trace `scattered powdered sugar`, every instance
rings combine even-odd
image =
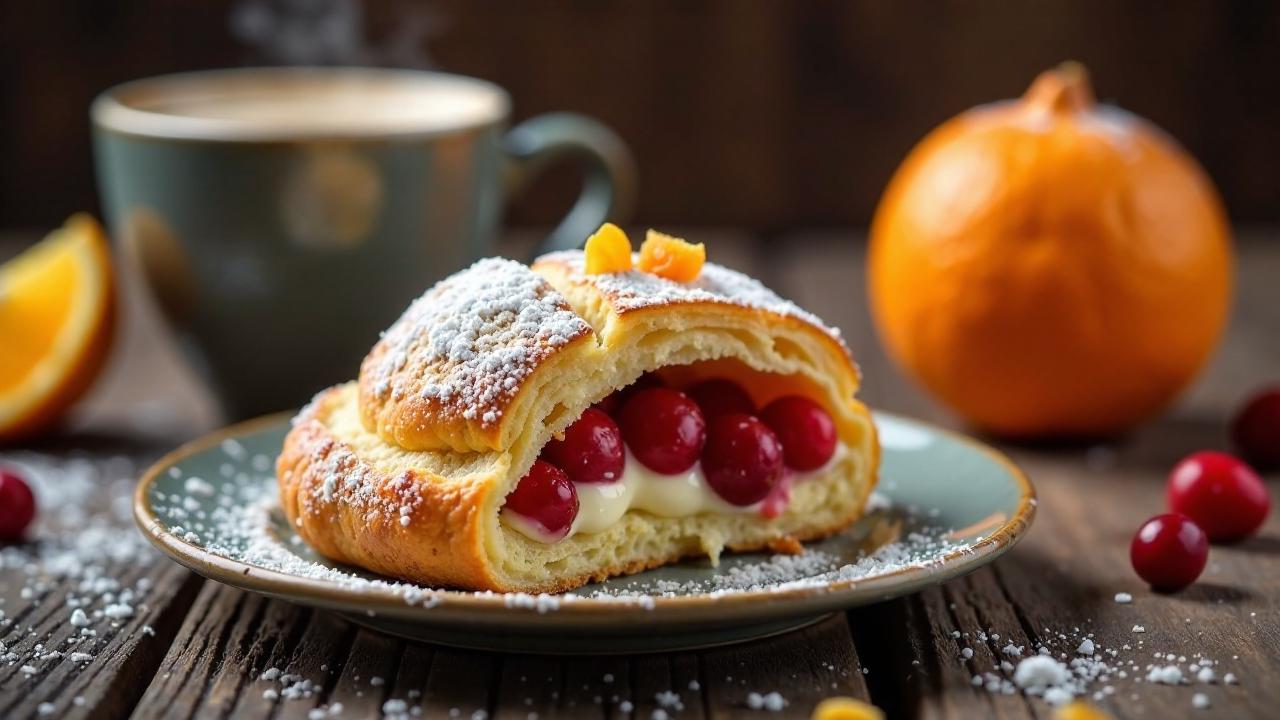
[[[655,694],[655,702],[663,709],[677,712],[682,711],[685,707],[678,693],[671,691],[661,691]]]
[[[1072,674],[1064,664],[1045,655],[1036,655],[1023,660],[1018,664],[1014,674],[1014,681],[1018,687],[1025,689],[1033,693],[1042,693],[1052,687],[1058,687],[1068,682]]]
[[[0,606],[0,663],[16,667],[26,680],[42,679],[65,667],[72,678],[124,633],[128,642],[142,642],[150,627],[133,619],[148,612],[147,598],[154,582],[148,577],[137,578],[137,570],[161,558],[134,527],[130,502],[139,467],[126,457],[100,457],[81,452],[60,458],[33,452],[17,452],[0,455],[0,466],[11,468],[29,482],[41,511],[27,534],[27,542],[0,546],[0,569],[6,581],[15,583],[19,598],[41,606],[57,603],[48,611],[25,614],[30,624],[20,624],[21,612],[10,618]],[[66,712],[61,701],[39,705],[40,715]]]
[[[746,700],[747,707],[754,710],[766,710],[774,712],[779,712],[785,708],[788,703],[780,693],[774,691],[763,695],[756,692],[752,692],[748,693]]]
[[[802,320],[823,330],[839,341],[839,331],[826,325],[820,318],[778,295],[755,279],[711,262],[705,263],[698,278],[688,283],[677,282],[649,273],[638,271],[589,275],[584,273],[584,255],[579,249],[547,254],[538,260],[562,264],[569,268],[574,281],[592,284],[608,297],[615,310],[622,312],[679,303],[712,302],[756,309]]]
[[[1168,665],[1164,666],[1155,666],[1150,668],[1145,679],[1149,682],[1173,685],[1179,685],[1183,680],[1183,674],[1180,668],[1174,665]]]
[[[1034,651],[1015,665],[1005,660],[999,662],[999,672],[991,671],[972,675],[970,683],[991,693],[1009,695],[1021,692],[1029,696],[1041,698],[1050,705],[1062,705],[1078,697],[1090,697],[1096,703],[1116,693],[1122,683],[1186,686],[1196,682],[1202,685],[1214,684],[1217,676],[1215,669],[1221,662],[1198,652],[1179,654],[1168,652],[1154,652],[1151,657],[1155,662],[1141,663],[1132,645],[1107,646],[1093,633],[1074,627],[1069,630],[1046,628],[1030,641]],[[950,634],[953,639],[963,642],[972,636],[987,644],[986,651],[994,656],[999,633],[993,629],[969,631],[956,630]],[[961,652],[962,662],[977,662],[974,651],[966,645]],[[1235,677],[1229,672],[1223,679],[1228,683]],[[1146,641],[1138,640],[1140,647]]]
[[[211,496],[215,493],[213,485],[198,477],[193,476],[186,479],[184,483],[184,487],[187,492],[192,495]]]
[[[515,395],[521,383],[542,361],[568,342],[591,332],[589,325],[569,308],[567,301],[539,276],[522,263],[500,258],[487,258],[437,284],[410,305],[401,318],[386,331],[380,343],[386,350],[372,369],[378,399],[396,401],[414,392],[435,406],[486,426],[497,423],[506,401]]]

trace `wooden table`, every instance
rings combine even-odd
[[[387,700],[401,699],[424,717],[557,718],[650,718],[659,708],[675,717],[807,717],[818,700],[835,694],[868,698],[896,717],[1049,717],[1044,701],[973,686],[972,677],[1000,670],[1007,643],[1032,648],[1042,641],[1071,655],[1077,636],[1092,632],[1099,646],[1134,648],[1121,656],[1145,666],[1156,651],[1194,658],[1198,652],[1218,660],[1217,677],[1232,672],[1240,683],[1172,687],[1113,677],[1100,705],[1122,718],[1275,717],[1280,711],[1280,522],[1274,515],[1258,537],[1236,546],[1214,548],[1202,581],[1175,596],[1152,595],[1129,569],[1126,547],[1140,521],[1161,510],[1164,473],[1192,449],[1225,447],[1225,422],[1242,398],[1265,381],[1280,380],[1280,240],[1272,229],[1241,232],[1238,295],[1229,335],[1206,373],[1167,416],[1126,437],[1102,444],[1001,445],[1030,473],[1041,495],[1040,513],[1028,537],[1003,559],[965,578],[908,597],[850,611],[794,634],[744,645],[693,652],[633,657],[558,658],[488,654],[415,644],[361,629],[333,615],[232,589],[192,574],[147,548],[104,563],[101,574],[130,586],[148,577],[150,588],[117,630],[97,620],[98,637],[77,644],[89,657],[76,662],[68,655],[21,666],[76,633],[65,600],[80,595],[82,578],[39,579],[48,568],[19,561],[35,547],[8,549],[0,566],[0,606],[6,617],[0,639],[17,658],[0,662],[0,717],[95,717],[304,718],[342,706],[341,717],[379,716]],[[97,478],[98,493],[120,495],[138,469],[179,440],[208,428],[217,416],[143,306],[129,299],[130,320],[109,373],[78,413],[74,432],[0,453],[0,459],[65,467]],[[752,238],[729,232],[691,231],[689,235],[707,241],[714,259],[750,272],[843,329],[865,372],[864,398],[875,406],[952,425],[954,421],[909,385],[881,354],[865,311],[861,237],[853,231]],[[315,692],[298,700],[272,697],[280,682],[260,678],[271,667],[315,681]],[[778,691],[789,703],[778,713],[748,708],[748,693]],[[1193,692],[1205,692],[1212,707],[1193,711]],[[517,256],[529,239],[515,237],[506,247]],[[112,523],[109,498],[103,498],[100,522]],[[1116,603],[1117,592],[1132,593],[1132,604]],[[119,539],[137,531],[120,523]]]

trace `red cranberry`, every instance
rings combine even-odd
[[[743,388],[735,382],[725,379],[710,379],[698,383],[688,388],[686,392],[698,405],[707,421],[721,415],[736,413],[755,415],[757,411],[755,404]]]
[[[702,466],[707,482],[718,495],[730,503],[739,506],[752,505],[768,496],[780,478],[783,468],[783,449],[774,433],[762,422],[753,416],[742,414],[729,414],[713,419],[708,429],[707,440],[702,459]]]
[[[697,462],[706,438],[705,422],[696,404],[681,392],[666,388],[653,388],[639,391],[624,404],[619,417],[622,433],[627,445],[640,462],[653,471],[664,474],[676,474],[687,470]]]
[[[784,467],[777,482],[763,502],[760,510],[761,516],[767,519],[777,518],[785,512],[790,503],[793,484],[793,474]]]
[[[774,400],[763,411],[762,418],[778,437],[784,448],[786,462],[788,466],[801,471],[815,470],[826,464],[834,454],[837,442],[836,426],[831,416],[821,405],[806,397],[798,395],[789,395]]]
[[[1175,466],[1169,476],[1167,484],[1167,501],[1169,509],[1193,519],[1213,541],[1229,541],[1241,539],[1253,533],[1264,521],[1270,509],[1270,499],[1267,489],[1260,478],[1249,466],[1230,454],[1211,451],[1201,451],[1188,456]]]
[[[566,536],[579,511],[579,501],[573,484],[561,469],[543,460],[536,460],[529,471],[519,482],[516,488],[506,499],[506,508],[540,524],[548,534],[558,539]]]
[[[1257,468],[1264,471],[1280,469],[1280,386],[1265,389],[1253,397],[1237,415],[1232,426],[1232,437],[1235,444],[1246,458]]]
[[[1203,530],[1191,519],[1175,512],[1154,516],[1143,524],[1133,538],[1130,549],[1131,562],[1138,575],[1155,589],[1161,591],[1176,591],[1193,583],[1204,569],[1208,554],[1208,540]]]
[[[620,479],[624,468],[625,460],[621,431],[611,417],[599,410],[590,408],[565,431],[563,440],[551,440],[542,451],[542,458],[560,468],[574,483],[612,483]]]
[[[661,378],[654,372],[647,372],[630,385],[614,391],[596,404],[596,408],[610,415],[615,415],[630,397],[641,390],[666,386]]]
[[[8,470],[0,469],[0,541],[17,541],[21,539],[24,532],[34,518],[36,511],[35,497],[27,484],[18,474]]]

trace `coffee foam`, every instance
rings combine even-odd
[[[104,94],[93,106],[94,122],[109,129],[140,135],[218,140],[258,140],[434,134],[493,123],[506,115],[509,103],[505,92],[487,82],[448,74],[417,71],[352,68],[248,69],[172,75],[131,83]]]

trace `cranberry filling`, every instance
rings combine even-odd
[[[721,378],[702,381],[688,388],[688,394],[664,386],[658,375],[649,372],[630,386],[616,391],[588,410],[566,430],[563,438],[550,441],[530,470],[507,499],[506,508],[540,525],[554,540],[567,536],[580,510],[575,483],[604,484],[619,482],[625,469],[627,447],[638,462],[658,474],[677,475],[699,464],[708,487],[723,500],[741,508],[759,504],[762,517],[774,518],[786,511],[794,473],[816,470],[831,460],[839,440],[832,416],[819,403],[800,395],[783,396],[759,412],[749,394],[736,382]]]
[[[506,498],[506,508],[541,525],[544,530],[556,540],[567,535],[578,513],[579,501],[573,484],[561,469],[543,460],[536,460],[530,470],[519,482],[515,490]]]
[[[625,462],[622,434],[618,426],[610,416],[598,409],[590,408],[566,430],[562,440],[553,440],[542,450],[542,458],[563,470],[570,480],[576,483],[613,483],[621,478]]]
[[[702,459],[703,470],[708,484],[723,499],[735,505],[744,506],[755,504],[769,495],[777,482],[783,467],[783,448],[775,434],[757,418],[744,414],[729,414],[715,418],[708,429],[706,446]]]
[[[736,413],[754,415],[758,413],[755,404],[745,390],[735,382],[725,379],[710,379],[698,383],[689,388],[687,393],[698,405],[708,422],[721,415]]]
[[[627,445],[642,464],[656,472],[664,474],[675,474],[688,470],[697,462],[706,437],[704,419],[697,405],[686,394],[667,388],[651,388],[638,392],[627,400],[621,409],[620,422],[623,436]]]
[[[834,454],[837,438],[835,423],[828,412],[816,402],[804,396],[790,395],[773,400],[763,411],[762,418],[778,437],[784,447],[786,464],[790,467],[802,471],[816,470],[826,464]]]
[[[618,411],[631,396],[642,390],[662,387],[666,385],[655,372],[647,372],[630,385],[614,391],[596,404],[596,408],[610,415],[616,415]]]

